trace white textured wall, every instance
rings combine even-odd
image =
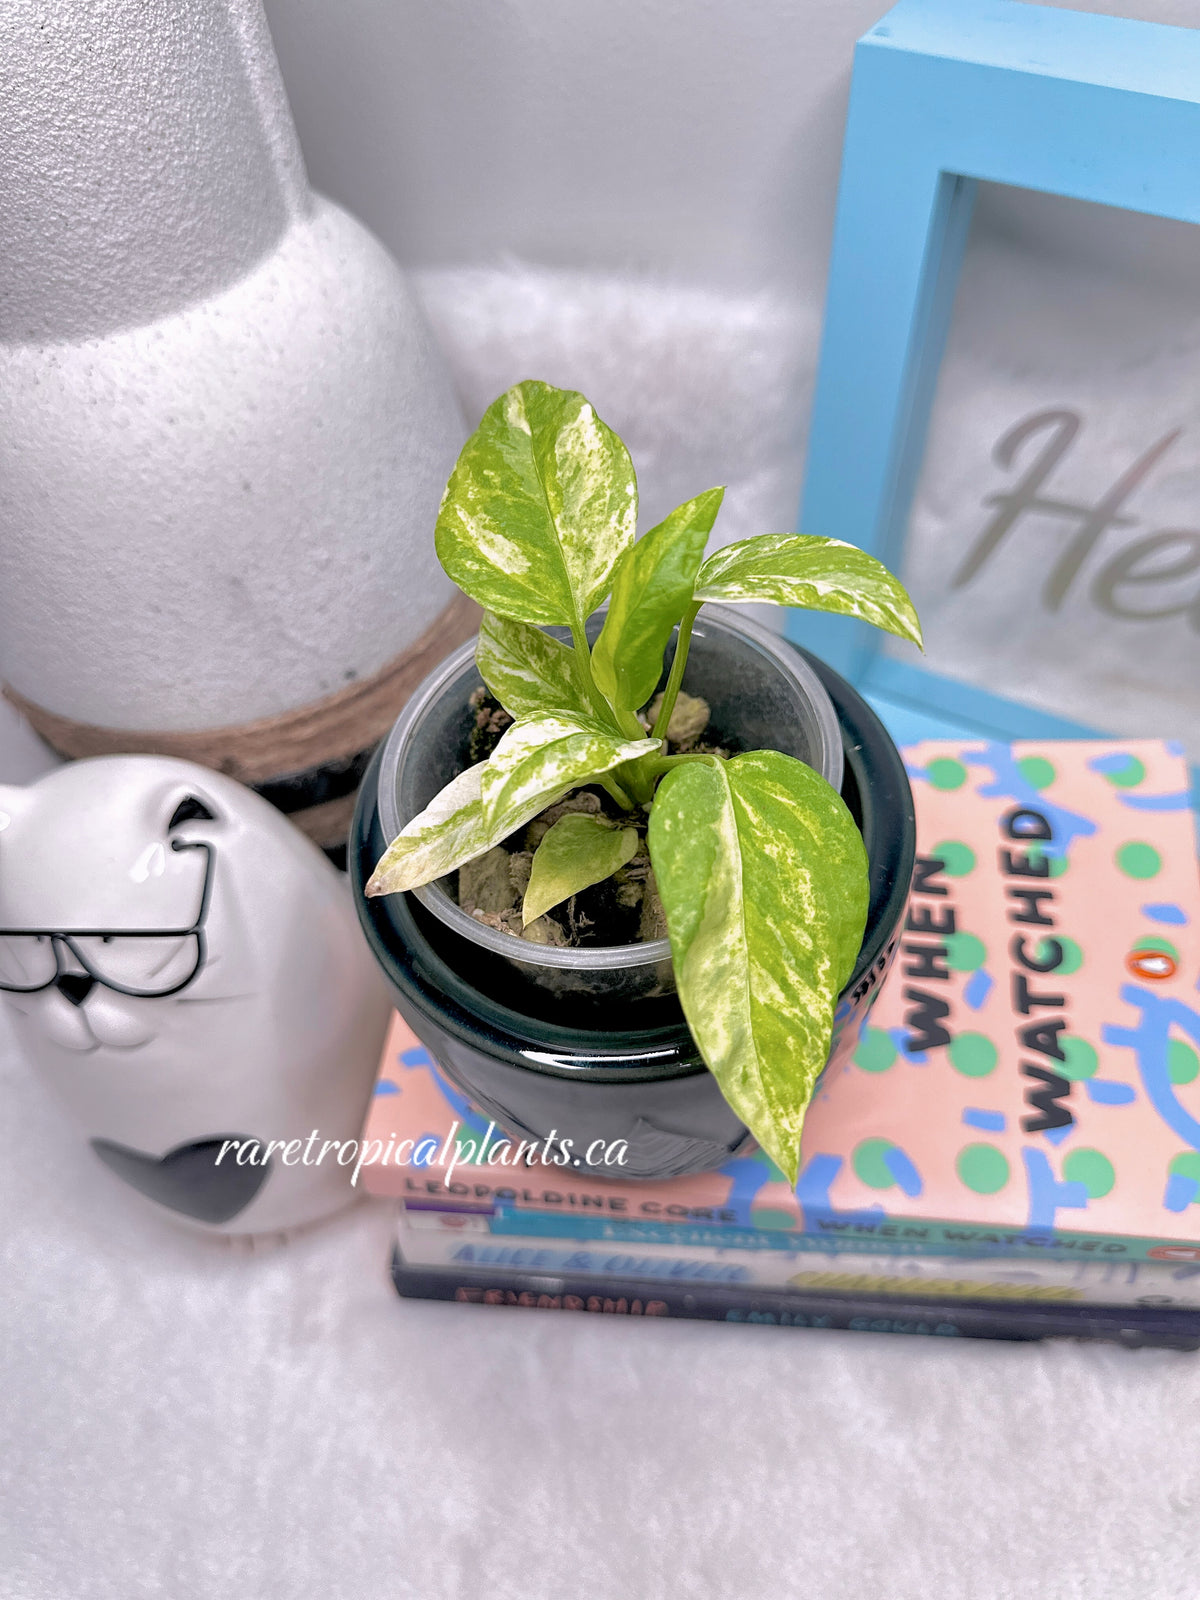
[[[508,253],[547,265],[672,273],[692,282],[744,287],[787,269],[811,243],[817,266],[840,142],[849,48],[884,8],[875,0],[613,0],[603,5],[537,0],[378,0],[272,0],[267,8],[315,182],[356,208],[410,264],[488,262]]]
[[[889,8],[878,0],[541,0],[267,0],[266,8],[313,181],[362,217],[406,264],[428,266],[491,263],[507,255],[549,266],[670,274],[691,282],[745,290],[776,277],[812,290],[823,278],[853,42]],[[1183,25],[1200,23],[1196,0],[1095,0],[1075,8]]]

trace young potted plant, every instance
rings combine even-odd
[[[703,557],[724,491],[709,489],[636,538],[637,486],[627,449],[581,395],[528,380],[498,398],[462,451],[437,517],[437,554],[450,577],[486,610],[478,642],[451,657],[414,695],[365,782],[350,851],[362,920],[412,1028],[471,1099],[511,1132],[568,1143],[561,1163],[596,1171],[596,1146],[625,1145],[617,1176],[666,1176],[720,1164],[752,1135],[794,1182],[805,1109],[830,1054],[836,1019],[856,1025],[893,947],[912,866],[912,804],[895,751],[865,706],[839,679],[766,630],[703,607],[767,601],[859,617],[920,645],[920,626],[904,588],[874,557],[836,540],[788,534],[750,538]]]

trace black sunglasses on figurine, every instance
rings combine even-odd
[[[204,925],[212,893],[213,853],[208,842],[171,840],[173,851],[198,850],[204,852],[205,862],[200,907],[187,928],[102,930],[0,929],[0,991],[33,994],[54,984],[72,1004],[81,1004],[95,984],[134,998],[167,998],[187,988],[202,971],[206,955]]]

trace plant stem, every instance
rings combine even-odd
[[[622,809],[632,811],[635,804],[610,772],[596,776],[594,781],[598,782]]]
[[[647,763],[658,758],[648,755],[622,764],[616,771],[620,774],[620,782],[639,805],[648,805],[653,796],[654,780]]]
[[[590,657],[590,648],[587,641],[584,625],[580,622],[572,622],[571,629],[575,651],[575,658],[583,687],[594,708],[598,709],[600,702],[600,695],[591,670]]]
[[[689,651],[692,628],[702,602],[697,602],[686,611],[679,625],[674,658],[663,697],[662,705],[651,731],[651,738],[662,739],[666,737],[667,730],[679,691]]]
[[[669,756],[646,758],[646,771],[656,777],[661,775],[678,765],[690,762],[703,761],[711,763],[722,759],[709,752],[690,752]]]
[[[584,626],[573,622],[571,630],[575,648],[575,654],[584,690],[594,710],[603,722],[609,722],[614,718],[627,736],[634,738],[646,738],[645,730],[632,711],[623,711],[611,705],[596,683],[591,668],[591,657]]]

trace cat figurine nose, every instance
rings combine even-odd
[[[73,973],[69,972],[60,974],[55,981],[56,988],[75,1006],[81,1005],[93,987],[95,980],[91,975],[84,973]]]

